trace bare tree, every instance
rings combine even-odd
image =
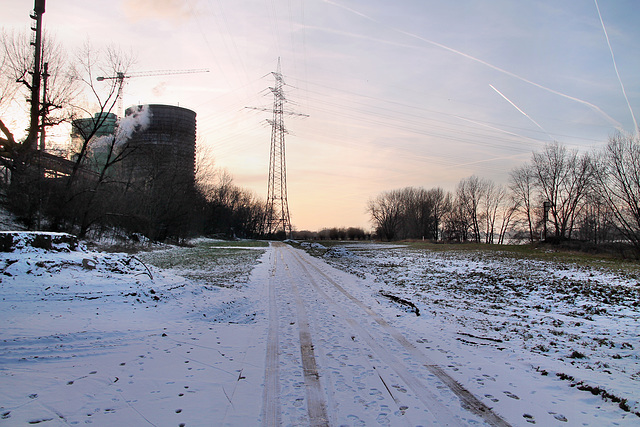
[[[577,230],[579,239],[592,242],[597,244],[612,240],[621,237],[619,233],[616,233],[615,220],[615,216],[605,199],[601,196],[598,190],[595,189],[589,193],[585,199],[585,207],[582,211],[578,219]]]
[[[401,221],[402,208],[403,202],[401,190],[392,190],[381,194],[369,201],[367,210],[378,233],[383,238],[389,240],[393,240],[397,235]]]
[[[470,233],[472,228],[469,217],[459,198],[455,197],[452,202],[450,208],[444,218],[444,223],[443,238],[449,241],[464,242],[468,241]]]
[[[542,152],[532,154],[532,165],[536,185],[542,197],[551,203],[551,221],[554,227],[556,238],[570,238],[577,216],[582,208],[584,199],[588,193],[594,174],[593,162],[588,154],[579,155],[576,150],[570,151],[556,142],[556,143],[546,145]]]
[[[105,124],[118,102],[119,82],[115,79],[106,79],[98,82],[97,77],[104,76],[113,76],[119,73],[126,73],[134,61],[134,56],[114,46],[110,46],[104,49],[96,49],[87,41],[77,55],[76,60],[79,65],[79,79],[84,85],[84,91],[87,96],[83,102],[73,105],[74,111],[71,119],[88,118],[93,118],[89,126],[78,127],[74,129],[80,137],[80,144],[74,148],[74,156],[75,164],[68,184],[71,185],[77,177],[79,169],[86,160],[90,145],[99,131]]]
[[[441,188],[438,187],[428,190],[427,195],[429,203],[432,206],[431,211],[432,219],[430,223],[430,233],[426,234],[436,241],[440,239],[440,228],[445,216],[451,209],[451,193],[445,191]]]
[[[411,238],[416,239],[423,238],[437,240],[440,234],[439,229],[445,215],[451,207],[451,198],[449,193],[445,193],[441,188],[426,190],[421,187],[408,187],[391,191],[380,194],[377,198],[369,201],[367,210],[371,216],[372,221],[381,237],[390,240]]]
[[[615,219],[615,224],[619,231],[640,251],[640,141],[632,136],[619,133],[609,138],[607,145],[597,159],[597,165],[595,174],[597,185],[596,189]]]
[[[498,239],[498,244],[504,244],[506,235],[511,228],[513,219],[520,206],[519,203],[520,203],[511,192],[507,192],[505,188],[505,194],[500,203],[500,216],[501,220],[500,225]]]
[[[42,165],[44,156],[46,128],[60,124],[68,118],[68,104],[78,95],[78,87],[74,69],[60,45],[46,33],[41,44],[41,68],[35,70],[30,36],[23,32],[5,32],[0,33],[0,164],[11,174],[11,179],[6,181],[11,209],[23,220],[28,227],[40,227],[42,215],[50,200],[56,200],[56,196],[52,192],[58,183],[45,179]],[[11,128],[16,128],[17,124],[12,122],[11,115],[22,114],[25,120],[30,122],[27,137],[15,136]],[[38,93],[38,97],[33,104],[29,99]],[[35,90],[37,84],[43,91]],[[40,151],[36,150],[39,142]]]
[[[492,184],[491,182],[480,178],[474,175],[459,182],[456,191],[456,198],[462,213],[467,218],[467,222],[470,224],[472,237],[477,242],[481,242],[481,229],[480,224],[484,219],[485,212],[483,212],[483,207],[486,206],[486,198],[487,192]]]
[[[529,234],[529,241],[533,242],[535,238],[533,211],[533,202],[535,198],[535,174],[532,165],[528,163],[512,170],[510,174],[510,189],[514,199],[514,203],[518,206],[518,211],[524,216]]]
[[[496,222],[499,210],[502,206],[503,200],[506,194],[506,192],[503,186],[498,186],[494,183],[490,181],[487,181],[485,191],[483,209],[483,216],[485,228],[485,243],[491,244],[494,243]]]
[[[29,69],[30,65],[31,53],[28,43],[23,43],[22,38],[17,36],[15,32],[8,32],[4,29],[0,34],[0,108],[3,113],[18,97],[18,91],[27,88],[18,81]],[[20,102],[24,102],[24,97]],[[25,115],[26,113],[26,104],[25,106]]]
[[[400,210],[400,216],[398,226],[397,238],[414,238],[424,236],[427,228],[429,219],[431,215],[430,208],[427,198],[427,192],[423,188],[407,187],[398,191],[398,202]]]
[[[195,174],[196,186],[198,190],[203,196],[207,197],[207,195],[213,193],[220,170],[216,167],[213,148],[202,140],[198,138],[196,146]]]
[[[27,80],[33,66],[33,54],[30,35],[24,32],[11,32],[3,31],[0,35],[0,126],[5,137],[3,141],[4,165],[13,167],[12,162],[18,152],[31,148],[24,146],[25,141],[16,141],[14,137],[8,135],[11,124],[6,122],[4,118],[8,111],[21,111],[25,116],[29,115],[27,104],[24,99],[31,97],[31,83]],[[38,116],[29,118],[33,120],[41,119],[38,125],[41,143],[40,148],[44,148],[44,135],[48,127],[56,126],[67,120],[70,114],[69,106],[79,95],[80,88],[75,67],[60,44],[49,34],[44,34],[42,42],[42,68],[40,72],[43,79],[43,92]]]

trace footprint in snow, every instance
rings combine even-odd
[[[513,393],[509,391],[504,391],[503,393],[507,395],[507,396],[516,400],[520,400],[520,398],[516,395]]]
[[[556,412],[549,412],[549,414],[554,416],[554,418],[562,422],[568,422],[568,420],[564,415],[555,413]]]
[[[349,415],[348,414],[347,419],[351,420],[354,426],[364,426],[367,424],[357,416],[355,415]]]
[[[484,396],[489,399],[493,402],[499,402],[499,399],[490,394],[485,394]]]
[[[535,420],[533,416],[527,413],[526,412],[523,416],[527,422],[532,424],[536,424]]]
[[[35,419],[28,422],[28,424],[32,424],[33,425],[45,422],[51,421],[54,419],[52,418],[45,418],[41,419]]]
[[[407,392],[406,388],[403,387],[398,385],[393,385],[391,386],[395,388],[399,391],[403,393],[406,393]]]

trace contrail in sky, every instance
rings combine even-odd
[[[388,25],[360,12],[348,7],[342,5],[331,0],[323,0],[324,2],[343,9],[390,29],[399,33],[435,46],[484,65],[490,68],[534,86],[567,99],[580,103],[592,109],[597,112],[619,129],[623,129],[623,126],[597,106],[589,102],[563,93],[534,82],[511,72],[496,66],[478,58],[436,42]]]
[[[483,127],[503,133],[509,135],[516,136],[516,137],[529,140],[533,142],[539,142],[541,141],[525,136],[521,135],[517,133],[509,131],[493,126],[480,122],[456,115],[451,116],[463,121],[464,121]]]
[[[619,73],[612,48],[610,42],[606,28],[601,15],[597,0],[593,0],[595,4],[605,37],[610,51],[613,64],[615,71],[623,93],[625,99],[632,117],[634,125],[634,133],[639,134],[638,125],[633,111],[629,101],[622,81]]]
[[[503,98],[508,102],[522,114],[526,117],[539,128],[551,139],[552,139],[546,130],[539,124],[527,114],[501,92],[492,85],[488,85]]]

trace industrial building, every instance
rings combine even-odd
[[[86,137],[97,127],[97,129],[94,136],[97,137],[109,135],[113,135],[115,131],[117,120],[117,116],[113,113],[95,113],[94,117],[77,119],[73,120],[71,137],[73,146],[81,144]]]
[[[129,138],[126,145],[127,152],[123,162],[122,166],[129,179],[133,181],[157,179],[161,177],[171,177],[171,181],[192,185],[195,181],[196,123],[196,113],[191,110],[176,106],[157,104],[144,106],[150,110],[150,121],[144,129],[134,131]],[[143,106],[136,106],[126,109],[125,117],[138,112]]]
[[[113,113],[95,113],[94,117],[76,119],[72,121],[71,144],[71,161],[77,161],[76,157],[87,140],[94,142],[100,138],[115,135],[117,124],[117,116]],[[94,143],[92,152],[85,154],[85,158],[83,162],[83,167],[87,170],[99,173],[102,165],[106,162],[107,153],[103,150],[98,150]]]
[[[160,104],[130,106],[125,112],[125,116],[119,125],[117,116],[112,113],[96,113],[94,117],[73,120],[71,139],[72,143],[72,151],[77,153],[88,137],[94,131],[83,166],[98,172],[104,167],[109,151],[112,159],[121,153],[122,159],[107,174],[117,175],[126,181],[135,183],[169,177],[174,181],[193,185],[195,181],[196,117],[194,111],[182,107]],[[136,123],[135,118],[141,111],[145,112],[148,121],[142,126],[138,125],[124,132],[117,126],[131,126]],[[106,145],[98,143],[99,139],[108,136],[115,138],[115,149],[112,153]]]

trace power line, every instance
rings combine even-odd
[[[265,214],[264,231],[267,235],[274,234],[282,230],[286,236],[290,236],[292,231],[287,193],[285,139],[286,130],[283,118],[284,114],[308,117],[307,115],[284,110],[286,99],[283,88],[285,84],[280,65],[280,58],[278,58],[277,71],[272,73],[276,83],[270,89],[274,97],[273,106],[270,110],[252,107],[247,108],[269,111],[273,113],[273,119],[268,121],[271,126],[271,138],[267,201]]]

